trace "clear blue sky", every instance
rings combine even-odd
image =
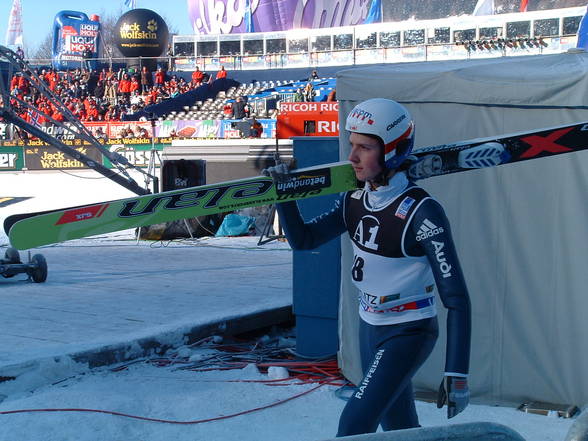
[[[23,30],[26,52],[33,51],[51,31],[55,15],[62,10],[70,10],[84,12],[89,16],[93,14],[104,15],[112,15],[120,10],[124,13],[128,10],[124,4],[124,0],[99,0],[95,1],[79,0],[21,0],[23,19]],[[189,34],[193,32],[188,17],[186,0],[136,0],[137,8],[152,9],[164,18],[169,27],[175,29],[181,34]],[[13,2],[12,0],[0,0],[0,44],[4,45],[10,10]]]

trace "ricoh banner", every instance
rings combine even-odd
[[[300,28],[321,28],[356,25],[381,22],[382,12],[381,0],[188,0],[188,14],[195,32],[199,34],[222,34],[252,32],[263,32],[282,31]]]

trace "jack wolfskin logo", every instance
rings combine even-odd
[[[152,19],[147,22],[147,29],[152,32],[158,31],[157,30],[158,28],[156,20]]]

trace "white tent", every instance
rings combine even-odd
[[[530,400],[581,405],[588,401],[588,352],[584,349],[588,338],[588,203],[588,151],[425,180],[419,183],[442,203],[449,217],[472,300],[473,326],[470,383],[473,399],[486,402],[519,404]],[[340,103],[340,122],[347,114],[356,103],[372,97],[391,98],[405,104],[416,120],[416,147],[523,131],[588,120],[588,53],[577,52],[551,55],[463,61],[431,62],[374,66],[341,71],[337,77],[337,97]],[[361,379],[356,339],[357,311],[355,288],[345,276],[342,282],[340,309],[340,360],[344,374],[356,383]],[[415,379],[415,388],[435,391],[443,375],[445,352],[445,309],[439,301],[441,335],[434,352]],[[343,238],[342,269],[351,267],[352,252],[348,239]],[[341,131],[340,156],[346,159],[349,149],[347,134]]]

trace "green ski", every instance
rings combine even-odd
[[[287,183],[275,185],[270,177],[257,177],[137,197],[85,206],[39,213],[32,213],[10,216],[4,221],[4,228],[14,248],[23,249],[99,234],[182,219],[200,216],[288,200],[294,200],[342,192],[356,188],[357,184],[354,172],[349,162],[338,162],[309,168],[292,171],[292,178]],[[588,121],[567,125],[487,138],[482,138],[450,144],[445,144],[414,150],[412,159],[403,165],[412,180],[513,163],[588,149]]]
[[[4,223],[4,228],[13,247],[21,250],[101,234],[160,223],[230,211],[248,207],[272,204],[276,202],[301,199],[343,192],[356,188],[357,184],[354,171],[348,162],[338,162],[292,171],[288,182],[275,184],[271,178],[262,176],[195,187],[70,208],[54,210],[48,212],[9,216]]]

